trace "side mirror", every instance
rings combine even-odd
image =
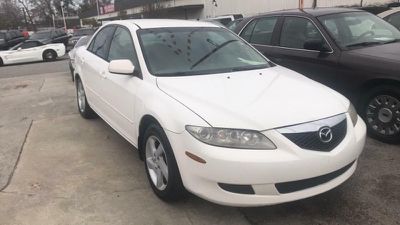
[[[109,68],[108,68],[110,73],[125,75],[133,75],[135,68],[131,61],[126,59],[122,59],[120,60],[112,60],[109,64]]]
[[[326,47],[325,42],[323,40],[315,39],[310,39],[312,40],[307,40],[304,44],[304,49],[309,50],[313,50],[323,52],[329,52],[330,50],[330,49]]]
[[[20,47],[16,50],[19,51],[23,50],[22,49],[22,47]]]

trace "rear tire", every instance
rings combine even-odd
[[[88,119],[92,119],[97,117],[97,115],[90,106],[87,100],[84,88],[82,83],[80,79],[78,78],[77,77],[76,84],[77,100],[78,108],[79,112],[83,118]]]
[[[371,89],[365,94],[361,104],[361,114],[365,121],[367,125],[369,135],[374,138],[383,142],[388,143],[395,144],[400,143],[400,88],[392,85],[382,85]]]
[[[150,184],[155,194],[162,200],[167,202],[176,201],[184,198],[187,193],[183,185],[174,154],[164,130],[158,124],[152,124],[146,129],[141,147],[144,160],[146,173]]]
[[[48,50],[44,51],[42,56],[44,61],[48,62],[51,61],[55,61],[57,57],[57,53],[53,50]]]

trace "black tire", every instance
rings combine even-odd
[[[183,185],[180,174],[173,151],[171,147],[167,137],[163,129],[157,124],[152,124],[147,127],[144,134],[141,148],[143,156],[145,166],[145,170],[150,184],[152,189],[157,196],[164,201],[169,202],[176,201],[182,199],[186,197],[187,193]],[[148,161],[146,157],[146,146],[149,139],[155,137],[158,139],[164,148],[163,149],[165,153],[162,157],[166,157],[164,159],[166,162],[168,170],[168,175],[167,182],[162,191],[156,186],[152,180],[150,173],[150,170],[148,166]]]
[[[2,59],[0,57],[0,66],[3,66],[4,64]]]
[[[45,51],[44,51],[42,55],[43,59],[43,61],[49,62],[51,61],[55,61],[57,58],[57,53],[53,50],[47,50]]]
[[[90,106],[87,100],[83,85],[80,79],[78,78],[76,81],[76,90],[77,102],[78,110],[82,117],[86,119],[92,119],[97,117],[97,115]]]
[[[392,144],[396,144],[400,143],[400,87],[395,86],[391,85],[380,85],[369,90],[365,94],[361,103],[361,110],[360,114],[366,122],[368,130],[368,133],[371,137],[383,142]]]
[[[74,81],[74,69],[73,69],[71,61],[69,61],[69,66],[71,77],[73,83]]]

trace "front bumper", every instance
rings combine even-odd
[[[325,192],[341,184],[353,174],[357,165],[357,160],[365,145],[366,131],[366,125],[360,117],[354,128],[348,115],[347,135],[337,147],[329,152],[312,151],[301,149],[275,130],[264,131],[264,134],[276,144],[277,150],[245,150],[224,148],[207,145],[197,140],[186,132],[179,134],[166,131],[168,137],[175,154],[183,183],[187,190],[205,199],[219,204],[235,206],[257,206],[277,204],[302,199]],[[277,185],[282,184],[291,185],[293,181],[307,181],[311,178],[322,178],[322,182],[315,185],[309,185],[291,192],[278,191]],[[250,194],[242,194],[240,188],[237,191],[228,191],[222,186],[227,184],[238,187],[251,187],[254,193]],[[197,162],[188,157],[184,152],[189,152],[206,160],[205,164]],[[326,176],[338,171],[334,176]]]

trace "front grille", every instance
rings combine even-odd
[[[274,184],[280,194],[285,194],[302,190],[317,186],[328,182],[338,177],[343,174],[351,168],[355,162],[354,160],[353,162],[340,169],[325,175],[320,176],[307,179],[294,181],[280,183]]]
[[[338,146],[342,141],[346,135],[347,131],[347,122],[345,114],[341,114],[341,115],[322,120],[312,122],[295,126],[278,129],[279,132],[302,149],[318,151],[328,152],[332,150]],[[327,141],[322,139],[320,135],[321,130],[326,128],[330,128],[332,136],[331,140]]]

